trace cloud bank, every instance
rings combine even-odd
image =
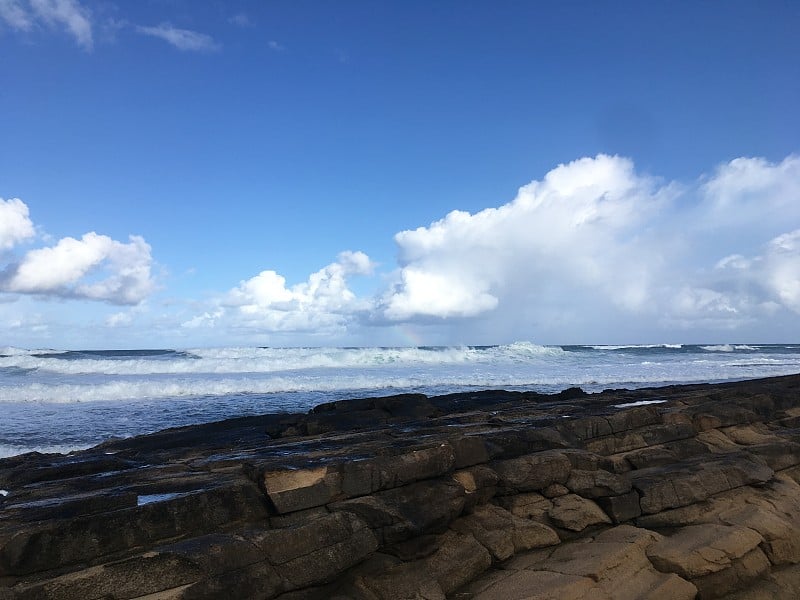
[[[0,300],[19,297],[95,300],[135,307],[106,317],[105,327],[167,332],[175,338],[222,344],[236,341],[278,343],[404,343],[393,332],[413,331],[420,343],[500,343],[524,338],[546,343],[637,343],[665,341],[777,341],[800,330],[800,157],[793,155],[775,163],[758,158],[736,158],[692,182],[675,182],[639,172],[629,158],[599,155],[560,165],[523,187],[511,201],[473,213],[454,211],[426,226],[396,233],[397,265],[381,268],[362,251],[344,251],[332,262],[297,282],[268,267],[204,302],[185,298],[162,314],[142,303],[153,291],[151,247],[140,237],[132,236],[124,243],[93,232],[22,252],[21,247],[38,239],[26,205],[20,199],[0,200],[0,288]],[[356,293],[365,286],[374,291]]]
[[[357,298],[347,285],[348,276],[370,274],[373,264],[364,253],[343,253],[336,262],[311,275],[308,281],[291,287],[279,273],[268,269],[232,288],[214,310],[184,323],[193,327],[230,325],[264,332],[347,331],[404,324],[447,327],[452,331],[489,331],[506,338],[556,338],[561,332],[593,338],[608,335],[660,337],[682,331],[729,332],[764,322],[800,323],[800,157],[791,156],[775,164],[759,158],[737,158],[689,185],[639,173],[630,159],[602,154],[557,166],[543,177],[522,187],[513,201],[474,213],[454,211],[430,225],[395,234],[399,263],[381,292],[369,297]]]
[[[155,288],[151,272],[152,262],[150,246],[140,236],[130,236],[127,244],[93,232],[85,234],[79,239],[65,237],[52,246],[29,250],[20,257],[10,252],[18,243],[34,238],[35,228],[29,217],[28,207],[19,199],[4,200],[0,197],[0,249],[7,250],[5,265],[0,272],[0,292],[55,298],[95,300],[124,305],[137,304],[146,298]]]

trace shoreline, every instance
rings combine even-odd
[[[606,391],[590,394],[573,387],[554,395],[493,390],[430,397],[414,394],[323,403],[307,413],[266,414],[182,427],[106,443],[67,455],[19,455],[0,462],[0,599],[88,597],[87,590],[104,590],[95,597],[222,598],[232,591],[241,598],[449,598],[490,600],[514,597],[512,590],[528,590],[526,598],[598,596],[695,598],[729,597],[745,587],[786,598],[800,589],[800,374],[762,379]],[[703,562],[709,548],[722,553],[719,560]]]

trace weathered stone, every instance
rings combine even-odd
[[[499,477],[499,484],[509,489],[519,491],[528,491],[541,490],[554,483],[564,484],[568,479],[571,468],[571,464],[568,458],[562,453],[555,451],[547,451],[524,456],[518,458],[493,462],[491,466]]]
[[[800,375],[761,381],[613,391],[588,396],[571,392],[555,396],[496,391],[427,399],[422,396],[355,400],[302,415],[268,415],[161,432],[66,456],[32,454],[0,461],[0,598],[70,600],[137,597],[152,600],[231,597],[291,600],[371,600],[406,597],[421,600],[452,598],[575,597],[660,600],[729,595],[736,599],[800,596],[800,430]],[[646,553],[693,566],[692,581],[656,570]],[[692,527],[705,532],[671,555],[662,549],[690,537]],[[639,400],[661,400],[659,405],[618,409],[614,407]],[[640,526],[660,527],[667,539]],[[640,525],[608,527],[609,520]],[[745,597],[745,588],[763,596]]]
[[[769,561],[761,550],[756,548],[739,558],[733,560],[728,568],[697,578],[692,581],[698,588],[698,599],[703,600],[724,597],[733,592],[747,586],[751,582],[767,573],[770,565]]]
[[[695,433],[693,426],[685,424],[671,424],[667,425],[653,425],[634,430],[627,431],[604,437],[585,441],[585,447],[588,451],[603,455],[611,455],[649,446],[692,437]]]
[[[675,573],[685,578],[694,579],[729,568],[733,560],[741,558],[756,548],[764,540],[758,532],[744,527],[705,524],[683,527],[676,533],[653,544],[647,550],[648,557],[660,571]]]
[[[472,535],[465,535],[450,531],[442,536],[439,549],[435,554],[423,560],[423,563],[436,579],[444,593],[447,594],[470,581],[490,567],[492,561],[489,553]]]
[[[471,535],[489,551],[495,561],[504,561],[516,552],[554,545],[559,542],[558,535],[551,528],[536,522],[520,518],[497,506],[486,505],[472,514],[457,520],[451,526],[452,530]]]
[[[352,512],[364,520],[374,531],[383,545],[390,545],[424,533],[442,531],[463,511],[465,491],[461,485],[452,480],[431,480],[377,493],[373,495],[344,501],[330,505],[331,510]]]
[[[616,524],[622,523],[633,519],[641,515],[641,509],[639,501],[639,494],[634,490],[622,495],[601,497],[595,500],[600,507],[611,519]]]
[[[617,600],[638,600],[642,598],[670,600],[689,600],[694,598],[697,590],[694,585],[674,575],[666,575],[655,571],[645,554],[646,547],[662,537],[655,533],[628,526],[622,526],[603,532],[591,541],[566,543],[537,559],[516,561],[505,567],[514,574],[499,579],[477,593],[474,597],[496,600],[503,598],[557,598],[567,597],[588,598],[613,598]]]
[[[346,512],[339,512],[313,521],[305,525],[289,528],[248,532],[247,539],[261,549],[271,563],[288,583],[290,590],[332,581],[346,569],[356,564],[368,556],[378,548],[378,542],[366,524],[354,515]]]
[[[392,565],[382,570],[359,575],[345,588],[343,598],[351,600],[445,600],[446,597],[439,583],[426,565],[417,562]]]
[[[278,513],[286,513],[321,506],[335,499],[341,495],[341,475],[338,468],[323,465],[300,469],[283,469],[266,471],[263,475],[262,482],[267,495]]]
[[[250,519],[266,519],[266,511],[263,505],[263,498],[253,484],[247,484],[201,491],[141,506],[63,521],[48,521],[25,527],[0,537],[0,575],[21,575],[60,567],[143,546],[151,546],[168,539],[187,535],[191,533],[198,535],[210,532],[227,523]]]
[[[473,600],[613,600],[613,597],[608,594],[590,578],[544,571],[534,571],[522,570],[513,573],[473,596]]]
[[[658,513],[667,509],[690,505],[707,499],[715,494],[749,484],[759,484],[768,481],[775,473],[761,461],[747,454],[737,453],[722,456],[701,462],[683,463],[669,467],[661,467],[632,472],[631,476],[634,488],[639,492],[642,512],[646,514]]]
[[[516,516],[540,522],[547,520],[547,512],[552,508],[553,504],[551,500],[536,492],[530,492],[513,495],[500,497],[497,500],[500,505]]]
[[[610,519],[595,502],[573,494],[564,496],[553,499],[553,505],[547,514],[554,524],[558,527],[572,531],[580,531],[592,525],[611,523]]]
[[[587,498],[599,498],[605,496],[617,496],[628,493],[631,489],[631,482],[629,477],[616,474],[603,470],[596,470],[590,471],[573,469],[570,474],[565,486],[574,493]]]
[[[557,483],[553,483],[548,486],[542,490],[541,495],[545,497],[550,499],[568,494],[570,491],[566,486]]]
[[[488,462],[491,458],[485,442],[481,437],[475,436],[464,436],[451,441],[454,455],[454,468],[459,469],[482,464]]]
[[[453,475],[453,479],[457,481],[465,490],[465,510],[469,511],[476,505],[487,503],[495,495],[498,476],[494,471],[485,465],[481,465],[457,471]]]

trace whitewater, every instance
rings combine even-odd
[[[645,345],[549,346],[520,342],[508,345],[488,346],[369,348],[220,348],[215,349],[71,351],[0,348],[0,458],[31,451],[62,452],[85,448],[111,438],[126,437],[165,428],[268,412],[305,411],[318,403],[347,398],[417,392],[433,395],[481,389],[529,390],[550,393],[577,385],[590,392],[610,388],[632,388],[694,382],[715,382],[800,373],[800,344]]]

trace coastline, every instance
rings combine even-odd
[[[576,597],[699,598],[794,597],[800,588],[800,374],[759,380],[606,391],[589,395],[574,387],[553,395],[495,390],[429,397],[417,394],[339,401],[317,406],[308,413],[262,415],[178,428],[108,443],[64,456],[29,454],[0,460],[0,570],[0,598],[202,598],[445,598],[474,599]]]

